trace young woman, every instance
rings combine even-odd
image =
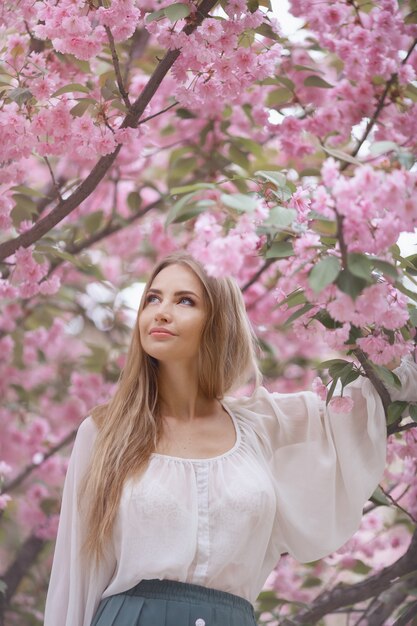
[[[386,434],[384,412],[378,396],[367,379],[352,384],[347,391],[355,401],[351,414],[332,414],[313,393],[277,394],[259,386],[259,375],[255,362],[254,341],[240,292],[233,280],[208,277],[201,265],[187,255],[176,254],[157,264],[145,288],[125,366],[116,393],[108,404],[95,408],[79,428],[67,474],[58,535],[46,607],[45,626],[252,626],[256,624],[252,605],[281,554],[287,551],[302,563],[318,559],[340,547],[359,526],[363,506],[380,479],[384,468]],[[396,371],[402,381],[401,398],[416,399],[417,367],[409,360]],[[256,387],[252,397],[237,398],[229,394],[252,376]]]

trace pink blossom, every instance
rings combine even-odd
[[[50,278],[40,283],[39,288],[39,292],[43,295],[53,295],[58,292],[61,285],[60,277],[54,275]]]
[[[312,384],[312,390],[318,395],[321,400],[325,401],[327,397],[327,388],[323,383],[322,379],[319,377],[317,377],[313,379]]]
[[[3,461],[0,461],[0,477],[2,478],[6,476],[10,475],[10,474],[12,470],[11,466],[7,463]]]
[[[331,408],[334,413],[348,413],[352,411],[353,405],[353,401],[350,397],[344,396],[333,396],[329,403],[329,407]]]
[[[0,494],[0,511],[1,511],[5,510],[8,504],[12,499],[10,495],[6,494]]]

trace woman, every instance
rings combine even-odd
[[[46,607],[45,626],[255,626],[252,605],[281,554],[287,551],[302,562],[316,560],[339,548],[359,526],[363,505],[377,485],[384,468],[386,435],[384,413],[380,400],[367,378],[348,386],[354,405],[351,415],[333,415],[313,393],[271,394],[258,384],[259,375],[255,362],[254,341],[239,289],[232,280],[209,278],[200,264],[185,254],[175,254],[157,264],[145,289],[126,362],[116,393],[108,404],[95,409],[79,428],[66,478],[59,529]],[[403,383],[401,397],[411,399],[417,384],[416,366],[409,360],[396,371]],[[225,396],[252,376],[256,386],[252,397]]]

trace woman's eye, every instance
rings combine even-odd
[[[194,301],[191,298],[187,297],[182,297],[180,301],[180,303],[184,303],[185,302],[187,304],[194,305]]]
[[[156,300],[157,301],[158,301],[158,297],[157,296],[153,294],[149,294],[146,298],[146,303],[150,303]]]

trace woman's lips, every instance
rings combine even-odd
[[[168,336],[174,336],[174,333],[169,330],[165,328],[160,327],[156,327],[151,329],[149,334],[153,335]]]

